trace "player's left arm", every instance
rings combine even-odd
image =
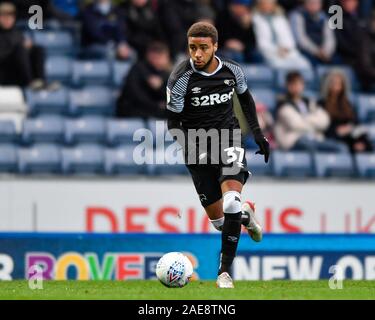
[[[247,82],[244,74],[242,70],[239,66],[236,66],[235,70],[234,68],[237,83],[236,90],[239,101],[242,109],[254,138],[255,141],[259,147],[259,149],[256,154],[264,155],[265,162],[268,163],[270,152],[269,142],[263,134],[258,121],[256,110],[256,106],[253,98],[249,91],[247,86]]]

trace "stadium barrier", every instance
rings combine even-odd
[[[183,235],[179,234],[142,234],[124,235],[94,234],[68,234],[0,233],[0,280],[29,279],[64,280],[68,279],[89,280],[112,280],[155,279],[155,267],[158,260],[164,253],[174,251],[184,252],[192,261],[195,272],[194,279],[216,279],[220,248],[220,235],[200,234]],[[365,280],[375,280],[375,237],[368,235],[266,235],[261,243],[255,243],[245,234],[240,241],[237,256],[233,265],[233,275],[235,280],[276,280],[280,279],[303,280],[314,280],[332,278],[338,269],[348,279]],[[42,266],[38,273],[36,265]]]
[[[67,232],[94,233],[98,232],[113,233],[217,233],[208,220],[200,203],[190,178],[142,179],[130,178],[119,179],[63,178],[59,179],[10,177],[0,179],[0,232]],[[370,234],[375,232],[375,216],[374,183],[339,180],[321,181],[303,181],[269,180],[255,181],[251,180],[244,186],[243,199],[250,199],[257,203],[257,213],[266,233],[366,233]]]

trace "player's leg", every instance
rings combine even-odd
[[[231,266],[236,255],[236,253],[241,231],[241,219],[242,215],[241,204],[241,194],[243,185],[240,181],[234,180],[226,180],[221,183],[221,188],[223,196],[223,202],[224,222],[222,230],[222,242],[220,262],[219,275],[223,273],[229,273]]]
[[[220,199],[214,203],[204,208],[207,215],[211,223],[218,231],[222,231],[224,222],[223,199]],[[242,206],[242,210],[241,223],[247,229],[249,233],[252,232],[248,227],[253,226],[252,220],[255,219],[255,204],[247,200]],[[258,241],[254,236],[252,236],[253,240]]]

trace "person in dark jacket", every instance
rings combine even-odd
[[[359,0],[341,0],[340,3],[343,9],[343,29],[336,29],[335,31],[337,42],[337,51],[344,63],[356,67],[358,59],[358,49],[361,44],[361,38],[360,36],[363,31],[363,25],[360,18],[358,12]]]
[[[44,49],[33,44],[30,40],[26,40],[21,32],[15,28],[16,18],[16,9],[13,4],[4,2],[0,4],[0,85],[16,85],[24,87],[29,85],[34,89],[41,89],[44,85]]]
[[[146,54],[145,59],[141,60],[132,67],[127,77],[118,100],[116,113],[118,117],[137,117],[148,118],[152,117],[159,118],[164,118],[166,114],[165,106],[166,106],[166,89],[167,82],[171,69],[171,62],[168,47],[164,43],[154,42],[149,45]]]
[[[216,24],[220,35],[219,42],[220,47],[223,49],[221,54],[240,63],[247,62],[260,62],[260,54],[257,54],[256,49],[256,43],[252,20],[252,13],[249,6],[251,1],[249,0],[231,0],[227,9],[222,11],[218,16],[216,20]]]
[[[126,20],[125,18],[126,23],[128,40],[129,44],[135,49],[139,57],[143,57],[145,53],[148,44],[154,41],[165,41],[164,36],[159,19],[156,13],[152,8],[149,0],[128,0],[122,7]]]
[[[132,50],[128,44],[126,36],[126,27],[124,18],[116,6],[113,5],[111,0],[95,0],[92,4],[88,5],[81,13],[82,27],[82,44],[85,48],[88,55],[95,57],[105,57],[109,55],[113,55],[120,59],[125,60],[131,58],[133,54]]]

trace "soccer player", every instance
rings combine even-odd
[[[214,227],[222,232],[222,240],[220,260],[217,282],[217,288],[234,288],[233,281],[229,273],[236,254],[242,224],[246,227],[252,239],[260,242],[262,238],[262,229],[255,217],[255,205],[249,201],[241,205],[241,194],[243,186],[248,179],[249,173],[247,169],[244,149],[241,140],[234,134],[240,132],[238,121],[234,114],[233,107],[233,93],[236,92],[243,111],[259,149],[256,153],[264,156],[265,162],[269,162],[269,143],[262,133],[258,123],[254,101],[248,89],[244,74],[240,66],[235,62],[220,58],[215,54],[218,48],[218,33],[214,26],[206,22],[197,22],[191,26],[187,33],[190,58],[180,63],[171,74],[167,86],[167,99],[168,127],[171,134],[184,149],[185,163],[191,175],[202,205]],[[220,134],[202,142],[201,136],[202,130],[207,133],[217,129]],[[220,157],[214,151],[215,147],[220,147]],[[229,130],[229,140],[226,135],[220,135]],[[195,129],[197,133],[193,138],[191,134]],[[205,142],[207,149],[202,148]]]

